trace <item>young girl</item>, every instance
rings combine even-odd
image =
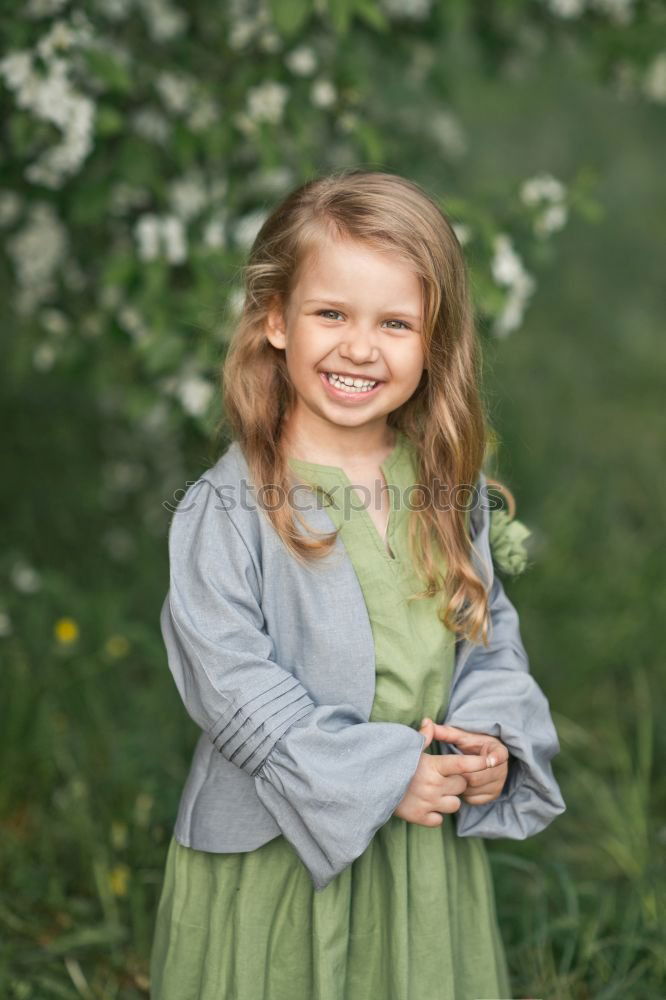
[[[565,808],[549,762],[560,749],[546,699],[529,671],[516,614],[493,567],[514,570],[524,561],[523,526],[492,506],[482,465],[489,435],[479,395],[479,355],[463,254],[447,217],[419,186],[394,174],[349,169],[305,184],[290,194],[265,222],[249,255],[244,309],[224,365],[224,402],[233,440],[221,458],[189,488],[174,515],[169,530],[170,586],[160,617],[169,665],[187,711],[201,729],[168,852],[151,956],[152,1000],[467,1000],[512,997],[484,837],[524,838],[540,831]]]

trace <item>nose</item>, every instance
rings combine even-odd
[[[378,355],[378,351],[374,341],[372,332],[359,326],[354,330],[352,335],[340,343],[339,350],[341,357],[348,358],[353,364],[360,365],[367,362],[373,362],[377,360]]]

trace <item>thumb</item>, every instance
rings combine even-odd
[[[447,724],[438,724],[434,725],[435,731],[434,736],[438,739],[449,743],[456,744],[469,735],[466,731],[454,726]]]
[[[430,745],[434,737],[434,733],[435,725],[429,718],[425,717],[422,721],[419,731],[425,733],[426,739],[424,746],[424,749]]]

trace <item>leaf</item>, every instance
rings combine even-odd
[[[354,4],[354,0],[329,0],[329,12],[332,23],[337,35],[343,36],[347,34],[352,16]]]
[[[375,0],[357,0],[356,7],[356,12],[359,19],[364,21],[371,27],[383,33],[387,32],[390,28],[390,24],[388,20],[379,8]]]
[[[110,53],[100,49],[86,49],[83,54],[92,75],[107,86],[107,90],[125,94],[131,92],[133,85],[133,80],[126,66]]]
[[[269,5],[272,18],[276,28],[286,38],[291,38],[303,27],[311,10],[311,0],[269,0]]]

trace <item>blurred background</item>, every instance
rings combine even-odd
[[[492,467],[517,496],[517,516],[533,531],[531,565],[506,588],[518,608],[532,671],[547,694],[563,747],[554,765],[568,808],[552,827],[526,842],[489,841],[500,920],[517,998],[666,998],[664,931],[665,782],[656,762],[664,757],[664,557],[664,242],[666,235],[666,6],[653,0],[310,0],[87,0],[26,0],[0,13],[1,436],[5,466],[0,559],[0,995],[4,998],[136,998],[148,996],[148,955],[169,835],[198,732],[182,707],[167,666],[157,617],[168,585],[167,532],[173,504],[226,445],[212,435],[221,409],[216,377],[242,300],[238,270],[261,222],[284,194],[312,175],[351,165],[399,172],[422,184],[451,217],[468,256],[484,354],[484,392],[497,438]]]

